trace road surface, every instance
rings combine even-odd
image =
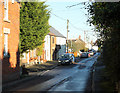
[[[86,91],[86,87],[90,76],[91,70],[92,67],[94,63],[97,59],[98,54],[94,55],[94,56],[89,58],[85,58],[79,62],[74,64],[68,65],[59,66],[51,70],[48,70],[41,74],[37,76],[37,77],[30,81],[27,81],[21,84],[17,85],[10,89],[8,90],[11,91],[52,91],[50,92],[59,91],[79,91],[83,92]]]

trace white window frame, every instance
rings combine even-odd
[[[8,34],[5,33],[4,36],[4,56],[7,56],[8,54]]]
[[[22,59],[26,59],[26,53],[23,53],[23,55]]]
[[[14,2],[14,0],[12,0],[12,5]]]
[[[30,50],[30,57],[32,57],[32,50]]]
[[[8,0],[4,0],[4,21],[10,22],[8,18]]]

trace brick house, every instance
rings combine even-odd
[[[42,62],[51,61],[53,60],[55,56],[54,53],[56,45],[56,38],[54,34],[50,32],[49,32],[47,36],[46,34],[44,41],[46,42],[44,43],[43,44],[43,52],[41,56],[37,56],[36,53],[36,49],[32,50],[31,51],[30,49],[28,53],[23,53],[23,57],[19,58],[21,59],[21,63],[23,66],[23,64],[27,66],[35,64],[38,62]]]
[[[66,37],[60,33],[60,32],[55,29],[56,28],[51,27],[50,30],[50,32],[54,34],[55,36],[55,40],[56,38],[55,42],[55,46],[54,55],[54,59],[52,60],[57,60],[62,54],[66,53]]]
[[[44,52],[42,56],[44,56],[44,61],[47,62],[45,61],[50,61],[54,58],[52,58],[52,53],[50,52],[53,52],[52,49],[55,49],[55,43],[56,39],[55,41],[55,35],[53,33],[49,32],[45,37],[44,42],[45,40],[44,47]]]
[[[51,35],[49,32],[50,36],[50,49],[51,53],[50,51],[51,59],[52,60],[56,59],[55,58],[55,53],[56,41],[56,36],[52,33]]]
[[[45,43],[43,43],[43,51],[42,55],[38,57],[36,54],[36,49],[32,50],[31,50],[27,53],[23,53],[23,57],[21,59],[21,63],[27,65],[25,66],[30,65],[36,63],[37,63],[35,59],[37,59],[37,61],[41,62],[43,62],[57,60],[58,57],[59,59],[59,56],[65,53],[66,53],[66,37],[65,37],[59,32],[52,27],[49,28],[50,32],[45,36],[44,42],[45,40]],[[39,60],[40,58],[40,61]]]
[[[17,1],[11,0],[13,2],[8,2],[8,0],[2,0],[4,1],[0,1],[0,25],[1,23],[0,30],[0,58],[2,62],[2,83],[4,83],[17,79],[19,79],[20,75],[20,70],[19,61],[20,63],[19,56],[19,48],[18,50],[19,44],[19,39],[20,23],[20,5]]]
[[[50,59],[50,61],[55,60],[57,60],[59,57],[61,55],[65,53],[66,53],[66,37],[65,37],[58,31],[54,28],[52,27],[50,27],[50,32],[49,33],[45,38],[45,45],[44,49],[45,53],[45,58],[44,56],[45,60],[49,61]]]
[[[70,39],[68,41],[68,51],[69,53],[73,53],[75,57],[80,56],[80,50],[83,50],[85,47],[85,42],[82,40],[80,34],[78,38]]]

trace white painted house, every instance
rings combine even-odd
[[[47,36],[46,34],[44,41],[45,41],[44,45],[45,57],[45,58],[47,61],[51,60],[51,59],[50,55],[51,57],[50,50],[50,34],[48,34]]]
[[[66,53],[66,37],[64,36],[59,32],[52,27],[50,27],[50,33],[47,35],[45,37],[44,42],[45,40],[44,46],[44,50],[45,54],[44,52],[44,57],[47,61],[52,60],[57,60],[59,57],[60,56],[65,53]],[[53,42],[52,38],[54,35],[55,39],[54,42],[55,40],[54,45],[56,46],[53,47],[52,44],[52,40]],[[52,57],[54,52],[54,57],[54,58],[51,57],[51,55]],[[54,49],[54,51],[52,51],[53,49],[51,48],[55,48]]]
[[[66,53],[66,37],[64,36],[58,31],[52,27],[50,28],[50,32],[54,34],[56,37],[56,59],[60,58],[58,57],[60,56],[65,53]]]

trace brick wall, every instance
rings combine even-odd
[[[51,60],[53,60],[53,55],[55,54],[53,54],[55,50],[56,44],[56,37],[54,36],[49,37],[52,39],[50,39],[51,41],[50,40],[51,45],[50,43],[51,54],[50,52],[51,56]],[[51,37],[54,37],[54,44],[53,42],[53,38]]]
[[[20,74],[20,68],[19,63],[20,61],[18,45],[19,43],[19,37],[20,21],[20,4],[15,1],[14,3],[10,2],[8,4],[8,15],[9,23],[8,21],[4,21],[4,3],[0,1],[0,2],[2,5],[2,30],[1,29],[2,33],[2,46],[1,44],[2,48],[2,52],[1,50],[2,56],[1,54],[2,62],[2,69],[3,83],[8,82],[12,80],[18,79]],[[4,28],[6,28],[10,29],[10,33],[8,35],[8,49],[9,57],[5,57],[3,56],[4,46]]]

